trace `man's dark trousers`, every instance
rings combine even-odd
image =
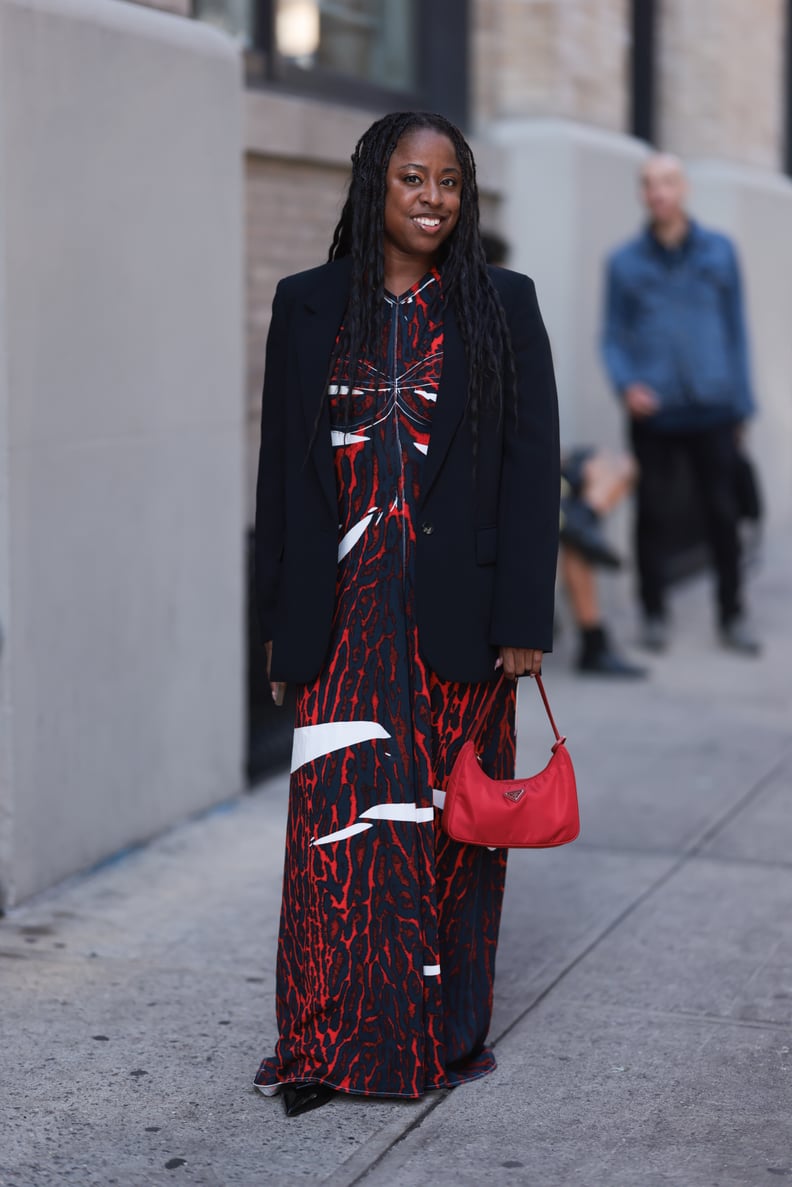
[[[640,470],[637,494],[636,545],[639,576],[639,593],[646,616],[664,617],[667,557],[669,553],[669,495],[675,479],[675,467],[679,454],[684,454],[700,494],[709,544],[717,575],[717,590],[720,625],[724,626],[741,613],[740,586],[740,550],[736,493],[738,452],[735,423],[684,431],[661,431],[635,418],[631,425],[632,446]]]

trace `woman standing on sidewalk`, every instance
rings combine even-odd
[[[549,347],[531,282],[525,276],[486,267],[478,230],[478,199],[473,156],[459,130],[438,114],[396,113],[375,122],[356,146],[348,196],[325,265],[279,282],[268,339],[257,499],[257,598],[275,698],[286,680],[298,685],[277,979],[278,1045],[259,1069],[255,1085],[268,1096],[281,1091],[289,1115],[315,1108],[336,1092],[406,1098],[480,1077],[496,1066],[486,1045],[507,854],[454,843],[438,827],[445,780],[501,665],[507,674],[491,717],[483,762],[497,779],[513,775],[516,676],[536,673],[551,642],[558,521],[559,459],[555,387]]]

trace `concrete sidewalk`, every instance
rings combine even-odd
[[[292,1120],[250,1088],[258,1060],[274,1045],[273,978],[285,811],[286,778],[39,899],[0,921],[1,1026],[0,1186],[191,1184],[236,1187],[324,1183],[334,1187],[417,1187],[418,1183],[542,1187],[750,1187],[792,1177],[792,559],[770,563],[755,582],[755,616],[768,646],[760,662],[720,653],[713,640],[708,594],[702,581],[681,591],[675,602],[677,633],[672,653],[653,663],[653,679],[639,686],[573,678],[564,642],[545,668],[553,703],[576,763],[583,811],[583,839],[566,850],[512,854],[500,948],[493,1033],[500,1068],[486,1080],[412,1104],[340,1098],[319,1112]],[[521,690],[519,770],[526,772],[545,763],[549,740],[538,700],[528,684]]]

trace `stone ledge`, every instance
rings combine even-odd
[[[247,90],[244,101],[244,143],[247,154],[336,166],[348,167],[355,142],[377,117],[376,112],[320,102],[314,99],[281,94],[273,91]]]

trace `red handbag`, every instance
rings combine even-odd
[[[566,745],[566,738],[559,734],[540,675],[535,679],[556,739],[552,747],[552,756],[543,770],[529,778],[510,780],[493,780],[482,769],[477,751],[481,733],[499,686],[497,681],[474,726],[472,738],[464,743],[452,769],[447,785],[441,826],[455,841],[495,848],[529,848],[558,846],[576,840],[580,830],[579,813],[574,769]]]

